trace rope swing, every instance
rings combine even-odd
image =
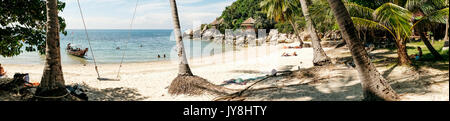
[[[129,35],[129,40],[127,40],[125,46],[125,50],[123,50],[122,58],[120,64],[117,75],[117,77],[115,78],[120,79],[120,73],[123,62],[125,55],[125,51],[128,47],[128,43],[130,39],[131,41],[131,33],[133,28],[132,27],[134,22],[137,9],[139,1],[140,0],[137,0],[136,3],[133,15],[131,21]]]
[[[120,72],[123,62],[125,55],[125,50],[123,50],[122,58],[120,63],[116,79],[102,78],[99,73],[98,68],[94,54],[94,50],[91,45],[91,43],[89,38],[85,21],[81,7],[79,0],[77,0],[78,6],[82,20],[84,27],[85,32],[87,40],[88,40],[89,48],[90,48],[94,63],[96,72],[97,74],[97,79],[100,81],[120,81]],[[133,15],[130,25],[129,38],[130,39],[126,41],[125,48],[129,47],[128,46],[128,41],[131,40],[132,25],[133,25],[137,8],[138,6],[139,0],[136,0],[136,4]]]

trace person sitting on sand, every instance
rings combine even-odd
[[[417,47],[417,49],[419,52],[418,56],[417,54],[415,60],[417,60],[421,59],[423,53],[421,47]]]
[[[417,49],[419,53],[420,54],[413,54],[408,57],[411,59],[417,60],[416,61],[421,59],[423,53],[421,47],[417,47]]]
[[[0,63],[0,77],[2,77],[6,75],[6,72]]]
[[[293,56],[297,56],[297,53],[295,52],[294,51]]]

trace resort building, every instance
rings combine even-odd
[[[252,29],[256,29],[254,28],[255,22],[255,20],[254,19],[250,17],[251,18],[249,18],[242,23],[241,26],[243,28],[248,29],[246,30]]]

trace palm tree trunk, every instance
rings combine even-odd
[[[303,47],[303,42],[300,37],[300,33],[298,31],[297,25],[291,20],[289,20],[289,21],[293,28],[295,33],[297,36],[296,36],[300,43],[300,47]]]
[[[207,91],[217,93],[229,93],[230,89],[224,88],[225,87],[215,85],[200,77],[193,75],[190,68],[187,60],[185,51],[181,34],[179,18],[177,9],[177,5],[175,0],[169,0],[171,5],[173,21],[174,25],[175,36],[178,54],[179,60],[179,66],[178,75],[171,83],[168,89],[168,93],[174,95],[184,94],[193,95],[199,95]]]
[[[314,24],[312,20],[309,15],[309,10],[307,4],[305,0],[300,0],[301,5],[303,14],[305,18],[308,28],[308,30],[312,39],[312,44],[314,52],[314,57],[313,62],[314,66],[319,66],[331,64],[331,60],[326,54],[322,48],[320,41],[315,29]]]
[[[364,100],[371,101],[382,100],[387,101],[391,101],[398,100],[398,97],[396,93],[390,86],[387,82],[376,69],[374,64],[370,60],[368,54],[364,48],[361,42],[358,38],[356,34],[356,30],[348,12],[341,0],[328,0],[330,6],[336,18],[343,37],[347,44],[351,52],[354,61],[356,65],[356,68],[359,73],[359,77],[361,81],[364,96]]]
[[[178,75],[188,76],[192,76],[193,75],[188,64],[184,47],[183,40],[182,40],[180,24],[179,19],[176,2],[175,0],[170,0],[171,7],[172,11],[172,18],[173,20],[175,37],[179,60],[179,68]]]
[[[445,59],[440,55],[440,53],[435,50],[435,49],[429,41],[428,39],[423,32],[423,28],[419,28],[419,34],[422,41],[423,41],[427,48],[432,54],[436,60],[441,60]]]
[[[47,13],[46,48],[46,54],[45,65],[42,78],[40,84],[37,89],[35,94],[36,96],[47,97],[61,96],[67,94],[67,91],[65,87],[65,83],[61,64],[60,49],[59,24],[58,15],[57,0],[47,0],[46,7],[47,5]]]
[[[401,65],[407,65],[405,66],[411,65],[412,62],[411,61],[408,55],[406,45],[406,40],[402,39],[398,40],[396,40],[396,44],[398,49],[397,51],[398,57],[398,64]]]
[[[450,17],[446,17],[448,18],[448,20],[446,24],[446,31],[444,39],[444,41],[448,41],[449,40],[449,36],[448,38],[449,34],[449,30],[448,32],[449,28],[449,22],[450,18],[449,20]]]

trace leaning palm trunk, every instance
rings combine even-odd
[[[341,0],[328,0],[330,6],[336,18],[343,37],[347,44],[351,52],[354,61],[356,65],[356,68],[359,73],[359,77],[361,81],[364,96],[364,100],[371,101],[375,101],[379,100],[384,101],[394,101],[399,99],[396,93],[390,86],[387,82],[376,69],[374,64],[370,60],[368,54],[361,42],[356,35],[357,33],[351,18],[346,8]]]
[[[326,54],[322,48],[320,41],[315,29],[314,24],[312,20],[309,15],[309,12],[306,0],[300,0],[302,11],[306,21],[308,28],[309,33],[310,31],[310,35],[312,40],[312,44],[314,52],[314,56],[313,61],[314,66],[319,66],[331,64],[331,60]]]
[[[436,60],[443,60],[444,58],[440,55],[438,51],[435,50],[435,49],[429,41],[425,34],[424,34],[422,30],[423,30],[423,28],[419,28],[420,31],[419,32],[420,37],[422,41],[423,41],[427,48],[429,50]]]
[[[65,83],[62,70],[61,64],[59,34],[59,22],[58,17],[57,0],[48,0],[46,4],[47,8],[47,13],[46,48],[46,54],[45,65],[42,78],[40,84],[37,89],[35,93],[36,97],[54,97],[63,96],[68,93],[65,87]]]
[[[226,94],[231,93],[232,90],[218,86],[215,85],[200,77],[193,75],[190,68],[187,60],[185,51],[181,34],[179,18],[177,8],[176,1],[174,0],[169,0],[171,5],[172,13],[172,17],[174,25],[175,37],[179,60],[178,76],[174,79],[169,87],[168,92],[171,94],[177,95],[182,94],[195,95],[199,95],[204,93],[205,92],[212,92],[218,94]]]
[[[300,47],[303,47],[303,42],[300,37],[300,33],[299,33],[297,25],[291,20],[289,20],[289,21],[293,28],[297,38],[298,39],[300,43]]]

